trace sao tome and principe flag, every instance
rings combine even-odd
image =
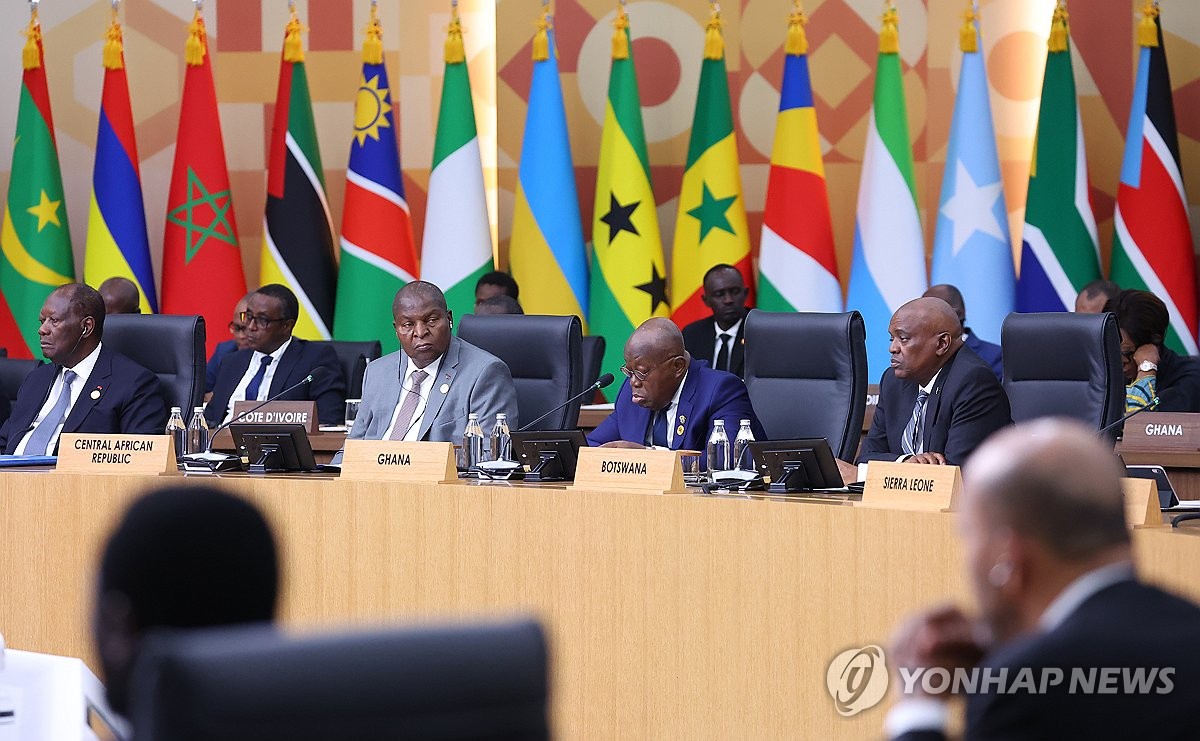
[[[392,324],[391,299],[402,286],[416,278],[418,270],[410,213],[405,197],[394,122],[396,113],[383,59],[382,32],[374,4],[364,42],[362,73],[356,99],[354,128],[346,179],[335,319],[333,334],[336,339],[359,341],[380,340],[385,354],[399,348]]]

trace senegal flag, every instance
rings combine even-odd
[[[7,348],[9,358],[40,358],[37,317],[46,298],[55,287],[74,281],[74,265],[45,71],[40,26],[35,7],[27,32],[27,39],[23,52],[23,80],[17,112],[17,123],[11,174],[0,238],[0,344]]]
[[[628,18],[623,7],[618,10],[613,41],[612,63],[599,158],[592,237],[593,248],[590,295],[589,332],[607,339],[603,370],[616,370],[622,363],[624,342],[641,322],[653,316],[669,316],[669,305],[661,241],[650,177],[637,81],[630,43]]]

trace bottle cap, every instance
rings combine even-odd
[[[468,418],[470,420],[477,420],[478,418],[478,414],[476,413],[469,413]]]
[[[497,413],[496,418],[498,420],[506,420],[507,416],[506,417],[506,413]]]
[[[718,419],[714,420],[714,425],[717,426],[723,427],[724,425],[724,420],[722,419]]]
[[[748,419],[742,419],[741,418],[740,423],[741,426],[745,426],[750,424],[750,420]]]
[[[202,406],[197,406],[195,407],[194,408],[194,412],[197,413],[203,413],[204,407]]]
[[[177,406],[173,406],[172,408],[171,406],[171,414],[175,414],[180,413],[181,415],[181,407]]]

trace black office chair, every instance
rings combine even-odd
[[[1003,386],[1008,395],[1014,423],[1047,416],[1063,416],[1075,418],[1098,430],[1118,420],[1125,411],[1125,392],[1118,327],[1114,316],[1110,314],[1053,313],[1009,314],[1003,323],[1001,339],[1004,375]],[[1114,428],[1109,435],[1114,441],[1119,431]]]
[[[191,409],[202,405],[205,383],[206,351],[205,321],[198,315],[127,314],[107,315],[104,322],[103,343],[110,349],[124,355],[158,375],[166,407],[179,406],[187,419]]]
[[[601,336],[590,335],[582,337],[582,362],[584,370],[583,382],[585,387],[594,383],[599,377],[603,369],[603,362],[606,349],[606,339]],[[585,402],[591,401],[585,398]]]
[[[381,341],[326,341],[319,343],[331,346],[337,355],[347,389],[347,398],[358,399],[362,397],[362,387],[366,366],[371,361],[380,357],[382,353]]]
[[[29,374],[43,362],[39,360],[9,358],[5,356],[0,359],[0,395],[4,396],[10,403],[14,403],[21,385]]]
[[[518,421],[522,427],[583,391],[582,330],[579,318],[574,316],[513,315],[466,315],[460,321],[458,332],[460,338],[497,356],[509,366],[515,384],[518,404]],[[574,429],[577,425],[581,400],[576,400],[535,425],[534,430]]]
[[[864,320],[858,312],[826,313],[766,312],[753,309],[745,320],[745,380],[754,409],[769,439],[826,438],[836,457],[852,461],[857,453],[865,410],[867,375]]]

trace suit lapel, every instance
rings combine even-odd
[[[700,381],[700,368],[693,362],[690,366],[681,392],[675,419],[675,426],[670,449],[682,449],[684,439],[692,429],[694,422],[693,408],[695,394]]]
[[[299,357],[303,350],[302,341],[294,337],[279,360],[273,376],[269,394],[273,396],[289,386],[288,380],[298,361]]]
[[[943,367],[934,383],[927,405],[922,433],[925,450],[929,450],[931,441],[930,436],[938,417],[942,398],[942,390],[952,370],[954,361],[957,356],[957,352]]]
[[[449,393],[458,370],[460,355],[460,348],[459,341],[455,338],[451,342],[442,360],[438,375],[434,380],[422,417],[420,434],[417,439],[424,440],[428,434],[434,421],[439,415]]]
[[[64,422],[61,432],[68,433],[77,431],[85,418],[104,395],[110,392],[110,382],[112,375],[112,357],[109,351],[101,349],[94,367],[86,383],[80,390],[80,394]]]

